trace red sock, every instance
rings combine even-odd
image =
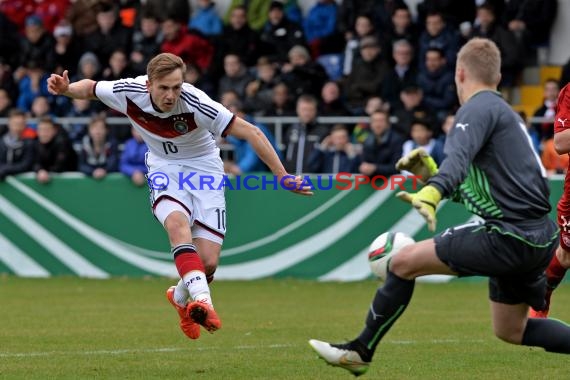
[[[179,274],[181,278],[187,273],[196,270],[203,272],[205,271],[204,266],[199,255],[198,254],[194,245],[192,244],[184,244],[173,248],[172,252],[174,257],[174,261]]]
[[[563,279],[567,270],[567,268],[562,267],[555,253],[546,271],[547,281],[549,288],[553,289],[557,287]]]

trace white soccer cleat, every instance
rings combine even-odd
[[[344,347],[346,345],[333,345],[329,343],[313,339],[310,339],[309,343],[319,356],[329,364],[333,366],[344,368],[356,376],[360,376],[367,372],[370,363],[363,360],[357,352]]]

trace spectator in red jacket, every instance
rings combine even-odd
[[[162,31],[164,36],[164,40],[161,46],[161,52],[171,53],[180,56],[186,64],[196,64],[204,73],[210,65],[214,52],[214,48],[207,40],[196,34],[192,34],[188,33],[187,28],[184,24],[171,18],[169,18],[162,23]]]

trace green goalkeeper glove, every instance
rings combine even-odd
[[[400,159],[396,164],[396,170],[405,170],[410,172],[419,177],[418,179],[420,183],[424,184],[434,175],[438,173],[438,166],[431,156],[422,148],[418,148],[413,150],[405,156]]]
[[[418,211],[427,222],[428,228],[431,232],[434,232],[436,227],[436,210],[437,206],[441,200],[441,194],[434,186],[428,185],[422,188],[419,192],[413,194],[403,191],[395,195],[402,200],[409,203],[418,210]]]

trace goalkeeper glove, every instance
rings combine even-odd
[[[419,183],[426,184],[429,179],[438,172],[438,166],[431,156],[422,148],[418,148],[413,150],[399,160],[396,164],[396,170],[405,170],[411,172],[418,177]]]
[[[428,228],[431,232],[434,232],[436,227],[436,215],[435,215],[437,206],[441,200],[441,194],[434,186],[428,185],[422,188],[419,192],[413,194],[403,191],[395,195],[402,200],[409,203],[418,210],[418,211],[427,222]]]

